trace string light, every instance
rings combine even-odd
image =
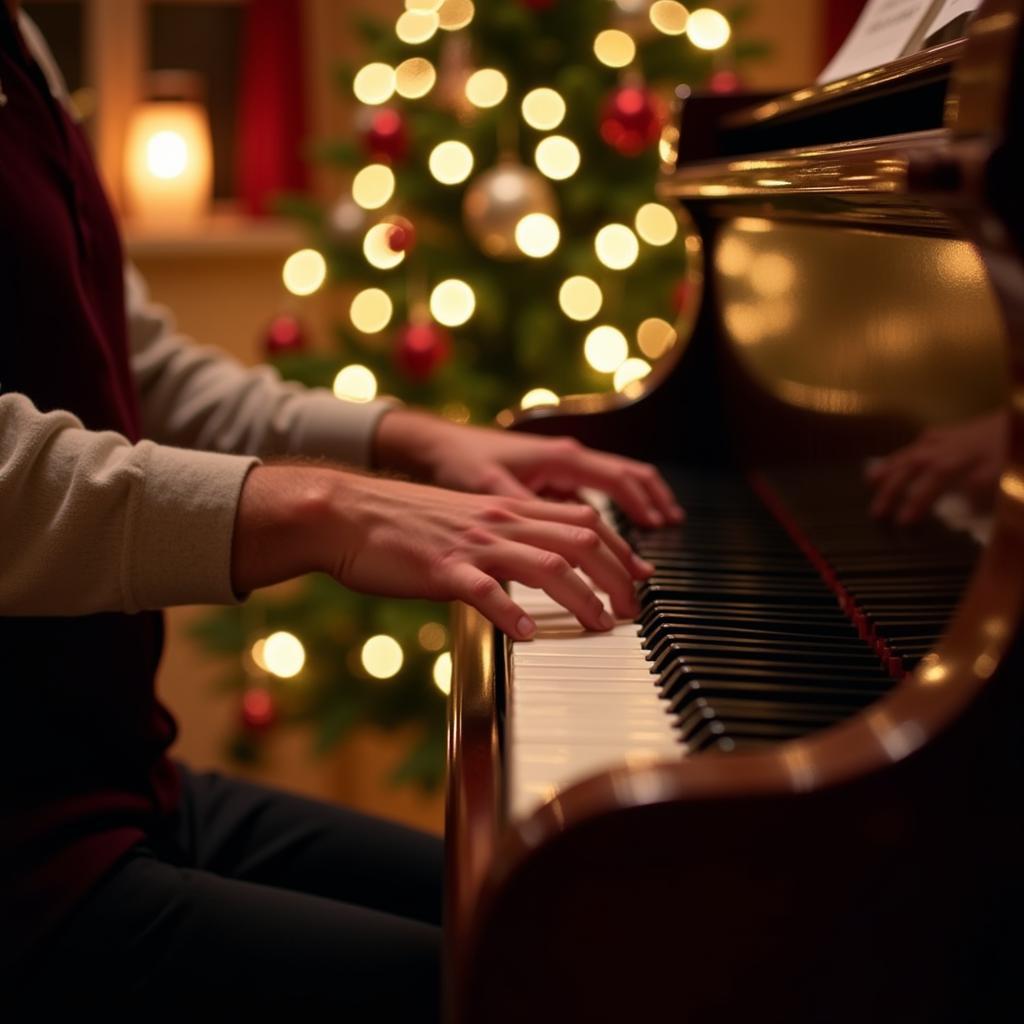
[[[417,638],[420,645],[424,650],[435,652],[442,650],[447,642],[447,631],[442,624],[434,622],[429,622],[421,626],[417,634]]]
[[[525,255],[535,258],[543,258],[554,252],[560,242],[560,231],[557,223],[549,214],[539,213],[531,213],[520,219],[515,228],[515,238],[517,246]]]
[[[635,358],[628,358],[615,370],[613,380],[614,389],[621,393],[627,391],[631,385],[646,377],[651,371],[651,366],[646,360]]]
[[[405,99],[418,99],[430,92],[436,81],[436,71],[433,64],[429,60],[419,57],[415,57],[402,61],[397,67],[395,73],[395,88],[397,93]]]
[[[639,254],[639,243],[636,236],[630,228],[621,224],[609,224],[599,230],[595,239],[595,252],[601,263],[610,269],[621,270],[632,266]]]
[[[562,285],[559,292],[559,303],[562,310],[569,318],[582,322],[592,319],[600,310],[603,300],[603,294],[598,284],[590,278],[581,275],[577,275],[567,279]]]
[[[387,64],[376,62],[364,66],[357,73],[353,82],[353,90],[356,97],[363,103],[369,105],[378,105],[387,102],[394,93],[396,81],[395,70]]]
[[[683,34],[686,30],[689,14],[684,6],[674,0],[658,0],[649,8],[649,18],[654,27],[664,34],[674,36]]]
[[[360,403],[366,403],[371,401],[376,397],[378,385],[376,378],[372,371],[365,366],[358,364],[351,364],[338,372],[333,383],[333,393],[338,399]]]
[[[686,28],[688,37],[693,44],[702,50],[715,50],[724,46],[728,41],[731,35],[731,28],[727,19],[718,11],[708,8],[702,8],[690,13]]]
[[[587,362],[593,369],[603,373],[614,373],[628,357],[628,343],[623,333],[616,328],[608,325],[595,327],[587,336],[584,345],[584,355]]]
[[[290,255],[285,262],[282,271],[283,282],[288,291],[297,296],[308,296],[317,291],[323,284],[326,278],[327,266],[323,255],[314,249],[309,248],[298,251]]]
[[[433,680],[436,687],[446,696],[450,695],[453,673],[452,656],[450,652],[443,652],[436,658],[433,668]]]
[[[678,230],[678,224],[675,214],[667,207],[661,204],[652,202],[644,205],[638,210],[635,219],[636,231],[643,240],[649,244],[657,246],[667,245],[676,237]]]
[[[599,61],[607,66],[615,68],[625,67],[633,61],[636,53],[636,47],[632,37],[623,31],[615,29],[610,29],[599,32],[594,41],[593,47],[595,55]]]
[[[564,180],[570,177],[579,169],[581,157],[579,149],[573,141],[564,136],[554,135],[545,138],[538,143],[535,152],[535,161],[539,170],[548,177],[557,180]]]
[[[396,675],[400,670],[404,661],[403,651],[399,643],[393,638],[384,634],[380,634],[371,637],[364,643],[361,649],[361,664],[368,674],[377,679],[389,679]]]
[[[438,10],[440,28],[447,31],[455,31],[467,27],[472,21],[475,14],[474,4],[469,0],[444,0]]]
[[[472,172],[474,160],[472,152],[467,145],[459,141],[449,140],[440,143],[434,147],[429,156],[428,163],[430,171],[434,178],[442,184],[453,185],[463,182]]]
[[[295,677],[303,668],[306,658],[305,650],[300,640],[291,633],[284,631],[277,631],[268,636],[263,642],[258,660],[254,644],[253,659],[268,672],[280,678],[287,679]]]
[[[475,310],[476,299],[472,288],[464,281],[452,278],[441,282],[431,292],[429,303],[431,313],[435,320],[447,327],[457,327],[467,322]]]
[[[364,255],[368,262],[377,269],[388,270],[398,266],[405,259],[405,252],[392,249],[388,241],[393,225],[389,223],[378,223],[370,228],[364,237],[363,248]]]
[[[439,14],[433,11],[416,9],[411,9],[403,12],[397,20],[395,30],[396,34],[401,41],[412,45],[419,44],[429,41],[436,32],[440,24]]]
[[[541,406],[557,406],[559,403],[559,398],[557,394],[549,389],[541,387],[532,389],[525,394],[520,401],[520,407],[524,410]]]
[[[355,175],[352,185],[352,195],[355,202],[364,209],[369,210],[377,209],[385,205],[391,198],[395,189],[395,177],[391,168],[383,164],[370,164],[363,168]]]
[[[496,69],[490,68],[484,68],[475,72],[467,79],[465,87],[465,94],[470,103],[479,108],[489,108],[498,105],[506,96],[508,89],[508,82],[506,76]]]
[[[640,349],[649,359],[658,359],[677,341],[677,333],[671,324],[660,318],[653,317],[644,320],[637,328],[637,342]]]
[[[566,104],[561,95],[553,89],[546,87],[540,87],[532,90],[524,97],[521,106],[522,115],[527,124],[534,129],[545,131],[554,130],[563,120],[566,113]]]
[[[354,326],[364,334],[372,334],[383,330],[391,320],[393,313],[393,304],[388,294],[380,288],[367,288],[356,294],[350,305],[350,318]]]

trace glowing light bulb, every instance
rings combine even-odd
[[[424,43],[431,39],[436,32],[440,24],[439,14],[433,11],[417,9],[408,9],[401,14],[397,20],[395,30],[397,37],[403,42],[413,45]]]
[[[434,622],[429,622],[421,626],[417,634],[417,638],[420,645],[424,650],[435,652],[442,650],[447,642],[447,631],[442,624]]]
[[[595,55],[599,61],[607,66],[616,68],[625,67],[633,61],[636,53],[636,47],[632,37],[623,31],[615,29],[609,29],[601,32],[596,36],[593,47]]]
[[[453,674],[452,656],[450,652],[443,652],[436,658],[433,668],[433,680],[436,687],[446,696],[450,694]]]
[[[379,332],[387,326],[393,316],[393,304],[388,294],[380,288],[369,288],[361,291],[353,298],[349,310],[351,322],[361,333],[370,334]]]
[[[659,359],[677,341],[677,333],[671,324],[660,318],[648,318],[641,322],[637,329],[637,342],[640,349],[646,356],[652,359]]]
[[[543,258],[554,252],[560,242],[560,231],[557,223],[549,214],[539,213],[525,215],[517,224],[515,230],[516,244],[525,255],[535,258]]]
[[[405,252],[392,250],[388,240],[393,224],[385,222],[374,225],[366,233],[363,244],[364,256],[371,265],[379,269],[388,270],[398,266],[405,258]]]
[[[449,327],[457,327],[467,322],[475,310],[475,295],[472,288],[464,281],[452,278],[441,282],[431,292],[429,303],[432,316],[440,323]]]
[[[333,393],[338,399],[360,403],[366,403],[371,401],[376,397],[378,384],[375,376],[371,370],[365,366],[358,364],[351,364],[338,372],[333,383]]]
[[[395,70],[387,64],[375,62],[362,67],[357,73],[353,82],[353,90],[356,97],[361,102],[368,105],[378,105],[386,102],[394,94],[396,82]]]
[[[188,164],[188,148],[185,138],[178,132],[170,130],[162,130],[153,134],[146,144],[146,166],[155,177],[166,180],[170,180],[182,176]]]
[[[621,224],[609,224],[599,230],[595,239],[595,252],[601,263],[611,269],[620,270],[630,267],[637,259],[639,252],[639,243],[636,236],[630,228]]]
[[[523,410],[542,406],[557,406],[559,403],[559,398],[557,394],[549,389],[541,387],[532,389],[524,394],[519,404]]]
[[[475,9],[472,0],[444,0],[438,11],[440,28],[447,31],[455,31],[467,27],[472,21],[475,14]]]
[[[713,50],[723,47],[728,41],[731,35],[731,28],[729,22],[720,12],[707,8],[701,8],[691,13],[686,26],[687,35],[691,42],[700,49]]]
[[[541,140],[535,151],[535,161],[539,170],[548,177],[557,180],[564,180],[572,176],[579,168],[581,159],[579,149],[573,141],[564,136],[554,135]]]
[[[522,115],[527,124],[535,129],[546,131],[554,129],[562,122],[566,113],[566,104],[560,94],[551,88],[540,87],[532,90],[524,97],[521,106]]]
[[[429,60],[419,57],[415,57],[402,61],[397,67],[395,73],[395,88],[397,93],[405,99],[416,99],[421,98],[431,91],[436,81],[436,71],[433,64]]]
[[[623,333],[616,328],[608,325],[603,325],[595,328],[588,334],[584,344],[584,356],[589,365],[599,372],[613,374],[628,357],[628,343]]]
[[[286,679],[295,677],[303,668],[306,658],[305,650],[300,640],[291,633],[284,631],[277,631],[268,636],[263,642],[258,663],[261,661],[264,668],[273,675]]]
[[[598,284],[590,278],[581,275],[577,275],[567,279],[562,285],[559,292],[559,305],[568,318],[582,322],[592,319],[600,310],[603,300],[603,294]]]
[[[282,278],[285,286],[289,292],[298,296],[306,296],[314,293],[322,286],[326,278],[327,266],[323,255],[314,249],[309,248],[298,251],[289,256],[283,265]]]
[[[635,225],[637,233],[648,244],[659,246],[667,245],[676,237],[678,230],[678,223],[675,215],[668,207],[654,202],[643,205],[638,211],[635,218]]]
[[[385,634],[381,634],[370,637],[363,645],[361,651],[361,663],[368,674],[378,679],[386,679],[391,678],[399,672],[404,661],[404,655],[401,647],[395,639]]]
[[[506,76],[496,69],[490,68],[484,68],[475,72],[467,79],[465,87],[465,94],[470,103],[479,108],[488,108],[496,106],[505,98],[508,90],[508,82]]]
[[[355,202],[365,210],[377,209],[385,205],[391,198],[395,189],[395,177],[391,168],[383,164],[371,164],[358,171],[352,182],[352,195]]]
[[[627,390],[630,385],[646,377],[651,371],[651,365],[646,361],[636,357],[627,359],[614,371],[613,383],[614,389],[621,393]]]
[[[449,140],[440,143],[434,147],[429,156],[428,163],[430,171],[434,178],[443,184],[454,185],[463,182],[472,172],[474,161],[472,152],[467,145],[459,141]]]
[[[661,32],[668,35],[682,35],[686,30],[689,14],[684,6],[674,0],[658,0],[649,8],[649,17],[652,24]]]

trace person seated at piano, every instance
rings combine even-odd
[[[960,493],[969,499],[977,511],[991,507],[1006,460],[1009,435],[1009,414],[1003,409],[956,424],[932,427],[924,431],[912,442],[870,465],[866,472],[868,483],[875,490],[869,512],[877,518],[891,519],[902,526],[923,520],[938,498],[949,492]]]
[[[544,489],[603,488],[636,520],[653,526],[682,516],[667,487],[652,467],[558,439],[544,439],[456,425],[388,400],[359,405],[283,382],[271,368],[249,369],[179,336],[167,311],[151,303],[138,273],[123,267],[121,241],[82,132],[65,110],[66,94],[44,43],[15,0],[0,0],[0,624],[5,734],[0,750],[0,925],[4,1002],[40,1004],[62,992],[77,1005],[128,998],[141,1010],[178,1001],[246,1013],[287,1004],[354,1012],[357,1019],[435,1019],[438,1002],[442,848],[432,836],[221,775],[196,773],[167,756],[176,725],[153,691],[162,642],[161,607],[196,602],[235,603],[255,589],[311,571],[327,572],[341,585],[366,593],[470,602],[514,638],[530,637],[536,626],[500,585],[510,579],[542,587],[590,629],[606,630],[613,621],[577,566],[609,594],[615,614],[634,615],[634,581],[651,572],[590,508],[538,497]],[[366,469],[415,476],[422,483],[370,474]]]

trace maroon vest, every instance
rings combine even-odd
[[[175,736],[175,722],[154,696],[154,678],[164,637],[160,612],[131,615],[109,613],[75,617],[0,617],[0,964],[32,948],[157,817],[173,808],[177,799],[177,775],[165,752]],[[138,441],[140,416],[129,362],[119,234],[82,133],[53,98],[5,8],[0,2],[0,86],[8,100],[0,103],[0,393],[21,392],[41,410],[69,409],[91,430],[112,430]]]

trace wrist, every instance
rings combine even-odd
[[[431,413],[400,407],[384,413],[378,422],[373,442],[371,455],[373,468],[403,473],[417,479],[429,479],[433,476],[445,438],[452,425]]]

